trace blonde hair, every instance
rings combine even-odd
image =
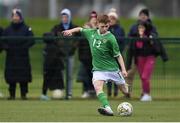
[[[116,18],[117,19],[118,19],[118,15],[115,8],[111,8],[108,14],[109,17],[112,16]]]

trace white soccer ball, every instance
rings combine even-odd
[[[131,116],[133,112],[133,106],[128,102],[122,102],[124,103],[120,103],[117,108],[117,111],[118,115],[123,116]]]
[[[52,98],[56,99],[60,99],[63,98],[64,95],[62,90],[58,89],[54,90],[52,92]]]

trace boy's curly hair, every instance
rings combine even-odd
[[[110,22],[108,15],[104,14],[103,15],[99,15],[97,18],[97,20],[99,23],[103,23],[106,24]]]

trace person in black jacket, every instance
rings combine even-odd
[[[44,58],[43,67],[43,81],[42,94],[40,98],[42,100],[49,100],[49,98],[47,95],[47,93],[48,89],[52,91],[54,92],[52,93],[58,93],[58,95],[52,98],[59,99],[63,97],[64,82],[63,75],[64,64],[64,60],[63,60],[65,55],[59,45],[57,40],[49,39],[47,38],[51,38],[54,36],[52,32],[48,32],[50,33],[44,33],[43,38],[44,36],[44,43],[46,44],[43,53]]]
[[[119,38],[123,38],[125,37],[125,33],[123,28],[118,22],[118,17],[119,19],[117,12],[116,13],[116,9],[113,8],[111,9],[110,10],[108,14],[110,21],[110,25],[109,30],[115,37],[118,43],[120,50],[120,51],[122,55],[125,47],[125,41]],[[107,84],[107,95],[110,96],[112,95],[112,83],[114,86],[114,94],[113,92],[114,97],[117,97],[118,95],[118,87],[115,83],[109,82]]]
[[[167,61],[168,60],[167,53],[166,55],[165,51],[166,50],[162,51],[162,45],[160,41],[152,39],[156,37],[156,35],[151,31],[152,29],[152,27],[150,23],[141,21],[141,22],[138,23],[138,33],[133,35],[135,36],[133,37],[137,37],[140,39],[130,42],[130,47],[127,54],[128,59],[127,62],[127,70],[129,70],[131,66],[132,58],[133,58],[141,79],[142,87],[142,94],[141,101],[151,101],[152,99],[151,95],[150,94],[150,79],[154,68],[155,62],[157,56],[162,55],[162,59],[163,61]]]
[[[21,98],[24,100],[27,99],[26,95],[28,92],[28,83],[32,81],[31,68],[30,62],[29,51],[30,47],[32,47],[34,43],[34,40],[30,39],[9,39],[3,41],[3,49],[4,49],[6,53],[5,72],[5,79],[6,81],[9,85],[9,95],[10,95],[8,99],[13,100],[15,99],[16,89],[16,84],[19,83],[20,85],[21,94]],[[3,36],[10,37],[14,37],[16,38],[24,36],[25,37],[32,37],[33,35],[33,33],[30,27],[27,26],[24,21],[21,10],[16,8],[12,10],[12,21],[10,25],[4,30],[3,35]]]

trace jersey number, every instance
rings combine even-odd
[[[98,40],[94,39],[93,43],[93,47],[97,46],[95,47],[99,48],[102,42],[100,41],[96,41]],[[97,45],[96,43],[97,42]]]

